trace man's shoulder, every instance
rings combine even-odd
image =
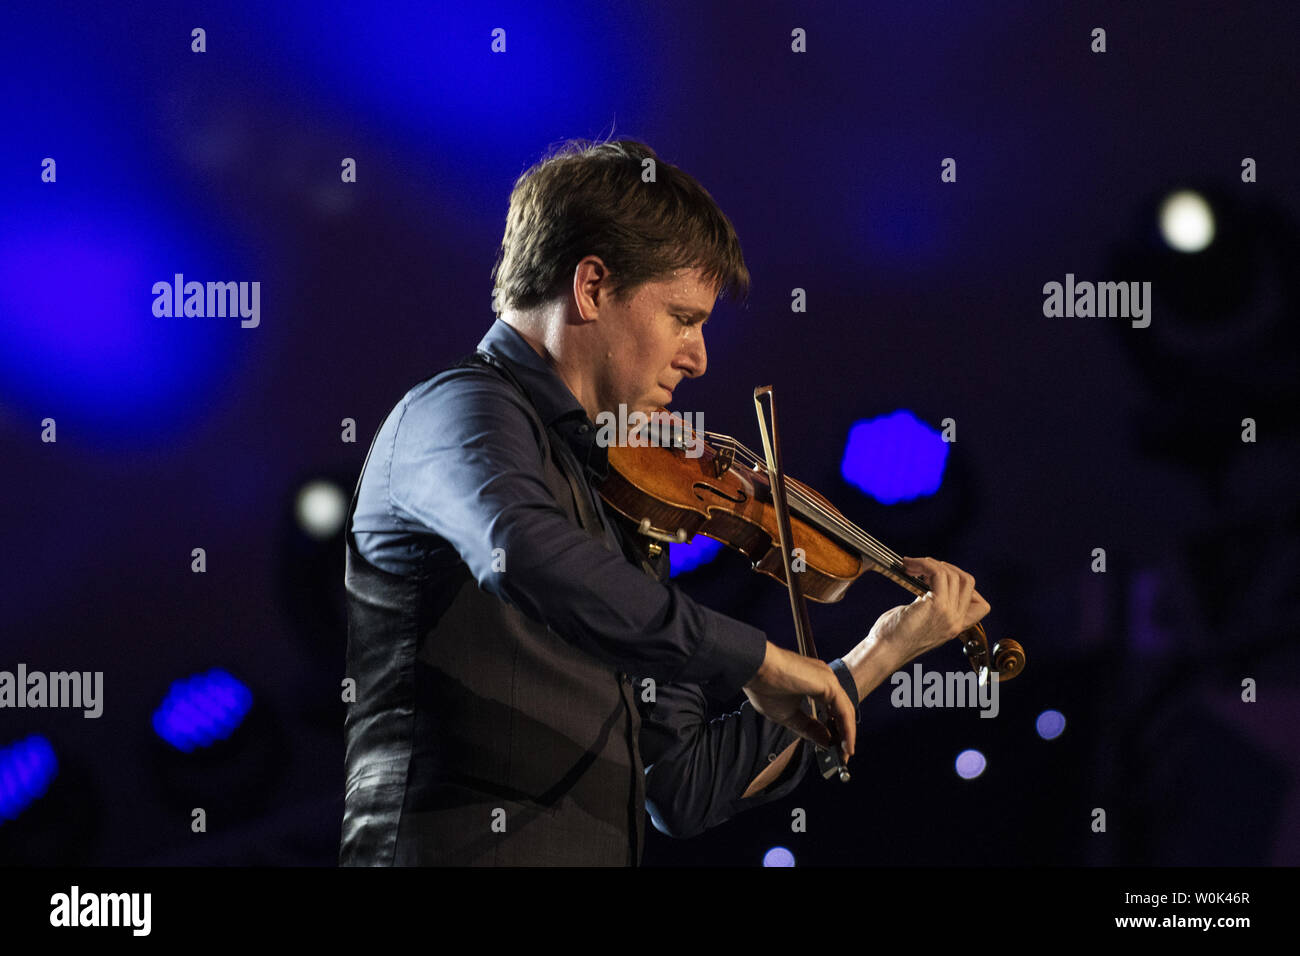
[[[500,371],[484,362],[462,360],[441,369],[410,388],[399,402],[395,410],[403,422],[425,421],[431,418],[453,418],[463,422],[483,415],[511,419],[525,418],[536,431],[540,421],[538,414],[524,393]]]
[[[441,369],[412,386],[403,397],[400,404],[409,405],[416,402],[454,398],[480,398],[495,399],[501,397],[509,398],[519,404],[525,404],[525,398],[503,373],[485,362],[466,357]]]

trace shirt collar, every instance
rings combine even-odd
[[[519,380],[546,426],[552,427],[564,437],[592,478],[602,480],[607,476],[608,462],[607,449],[596,443],[597,429],[583,407],[547,360],[536,352],[530,344],[510,325],[498,318],[480,341],[478,347],[506,363]]]

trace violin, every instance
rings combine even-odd
[[[907,573],[900,555],[850,521],[823,496],[804,483],[785,476],[781,469],[774,400],[770,385],[755,389],[755,401],[766,454],[761,457],[729,435],[694,429],[680,417],[661,409],[624,440],[608,446],[609,474],[598,491],[607,504],[637,525],[639,533],[649,538],[652,557],[663,549],[658,542],[685,543],[701,532],[749,558],[755,571],[776,579],[789,589],[801,654],[817,657],[803,603],[805,596],[821,603],[839,602],[853,582],[870,570],[881,574],[919,597],[931,590],[925,582]],[[1023,647],[1012,639],[999,640],[991,650],[981,622],[959,634],[964,654],[984,685],[991,670],[1003,681],[1016,677],[1026,665]],[[820,753],[823,775],[848,780],[848,773],[825,752]],[[759,400],[765,396],[771,405],[771,442]]]

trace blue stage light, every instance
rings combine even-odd
[[[1036,721],[1036,729],[1040,737],[1046,740],[1054,739],[1062,733],[1065,727],[1065,717],[1057,710],[1046,710],[1039,715]]]
[[[79,438],[105,439],[122,445],[159,443],[190,426],[196,416],[190,397],[220,383],[237,340],[239,319],[156,318],[152,313],[151,285],[200,260],[188,239],[169,247],[166,237],[177,228],[141,211],[131,221],[109,222],[110,210],[91,208],[78,213],[46,212],[33,203],[19,204],[0,218],[0,399],[39,421],[53,408],[64,412],[54,416],[61,432],[72,421]]]
[[[785,847],[777,846],[768,850],[763,859],[763,867],[791,867],[795,866],[795,859],[793,853]]]
[[[490,17],[478,5],[400,1],[321,15],[319,4],[301,0],[279,1],[274,18],[266,17],[264,3],[234,0],[227,13],[230,29],[240,32],[242,52],[259,62],[270,87],[295,90],[295,102],[310,121],[341,114],[358,118],[368,138],[384,136],[405,148],[437,156],[436,175],[443,189],[439,212],[470,195],[500,203],[500,176],[517,177],[519,162],[535,160],[517,144],[545,144],[561,138],[557,130],[584,136],[616,122],[621,135],[625,114],[650,115],[669,99],[653,67],[687,66],[669,26],[627,12],[639,5],[616,2],[628,15],[611,14],[610,3],[544,4],[514,0],[493,4]],[[602,41],[626,51],[621,57],[586,56],[593,18],[599,18]],[[465,212],[455,219],[472,220],[472,204],[465,201]],[[440,38],[436,57],[429,54],[432,37]],[[510,164],[498,164],[506,153],[511,155]]]
[[[959,754],[955,762],[956,773],[964,779],[972,779],[982,774],[986,767],[986,759],[980,751],[973,749],[968,749]]]
[[[163,702],[153,715],[153,727],[161,738],[177,749],[187,753],[228,738],[239,725],[251,707],[252,695],[247,687],[224,670],[214,669],[204,674],[174,682]]]
[[[58,763],[51,745],[47,739],[39,735],[32,735],[8,747],[0,749],[0,823],[16,818],[25,808],[45,793],[58,770]]]
[[[672,543],[669,548],[670,566],[670,576],[676,576],[690,571],[713,560],[724,547],[722,543],[703,534],[697,534],[692,541],[685,543]]]
[[[844,478],[883,504],[891,504],[935,493],[941,485],[949,447],[939,432],[919,420],[910,411],[900,410],[891,415],[856,423],[850,431],[841,467]]]
[[[5,33],[23,40],[5,48],[5,66],[14,76],[49,75],[52,80],[28,96],[6,98],[6,156],[23,157],[5,178],[0,209],[0,405],[17,421],[40,424],[49,416],[57,425],[56,439],[113,448],[175,448],[211,418],[243,354],[265,346],[263,330],[240,328],[240,318],[155,317],[153,285],[182,273],[198,281],[261,280],[264,256],[243,252],[251,243],[242,217],[211,203],[211,178],[179,171],[181,140],[193,141],[203,134],[196,125],[177,138],[169,120],[141,123],[141,94],[165,80],[118,69],[121,49],[95,41],[92,23],[59,23],[36,8],[14,8]],[[140,175],[155,164],[174,175]]]

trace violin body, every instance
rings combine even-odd
[[[685,542],[701,532],[750,558],[755,570],[787,584],[774,507],[766,475],[740,465],[723,450],[705,443],[700,457],[687,457],[683,448],[611,446],[608,450],[611,471],[599,492],[607,504],[641,526],[641,532],[662,541]],[[790,519],[794,548],[802,550],[801,582],[805,596],[820,603],[836,603],[873,562],[809,524],[792,501]],[[805,485],[799,490],[813,494]]]
[[[690,446],[700,453],[688,456],[681,418],[672,418],[675,441],[667,436],[668,413],[660,409],[658,424],[641,432],[642,445],[620,442],[608,446],[609,474],[598,491],[607,504],[638,525],[639,532],[656,540],[685,543],[700,532],[747,556],[756,570],[793,589],[782,552],[778,510],[774,504],[768,469],[761,459],[729,436],[691,435]],[[919,596],[928,592],[928,584],[907,574],[899,556],[854,525],[815,490],[787,476],[782,476],[792,554],[802,596],[823,603],[839,602],[852,583],[870,569]],[[990,650],[983,626],[978,623],[958,636],[970,665],[984,677],[990,667],[1004,681],[1018,675],[1026,663],[1023,648],[1015,640],[1003,639]]]

